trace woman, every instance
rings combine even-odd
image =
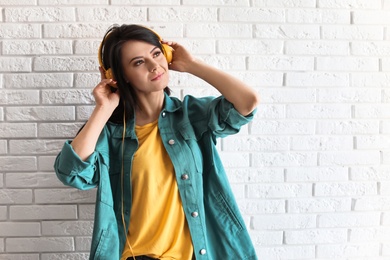
[[[67,141],[55,161],[55,169],[58,177],[63,183],[83,190],[98,187],[90,259],[178,259],[182,260],[199,259],[257,259],[246,228],[235,201],[215,146],[217,137],[222,137],[239,132],[240,127],[251,120],[260,98],[255,91],[237,79],[196,59],[180,43],[164,42],[154,31],[139,25],[112,26],[106,35],[99,50],[101,57],[101,81],[93,90],[96,105],[88,121],[72,141]],[[169,70],[189,73],[204,80],[218,90],[222,95],[216,98],[211,97],[197,98],[188,95],[181,101],[168,95]]]

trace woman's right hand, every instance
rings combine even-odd
[[[96,108],[97,107],[109,110],[113,112],[118,105],[120,99],[119,92],[118,90],[114,92],[112,91],[112,87],[109,85],[117,83],[112,79],[108,79],[105,77],[103,69],[100,66],[99,69],[101,76],[101,82],[94,88],[92,93],[95,99],[96,104]]]

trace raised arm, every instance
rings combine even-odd
[[[72,148],[80,158],[84,161],[94,152],[98,138],[104,126],[119,103],[119,94],[112,92],[110,87],[108,84],[112,82],[112,79],[105,79],[100,67],[101,77],[101,82],[94,88],[93,93],[96,103],[96,105],[89,119],[83,128],[74,139],[71,144]]]
[[[217,89],[227,100],[231,102],[239,113],[245,116],[251,113],[257,106],[260,101],[259,94],[252,88],[247,85],[243,82],[227,73],[221,70],[207,64],[195,58],[182,46],[173,42],[166,42],[175,49],[172,63],[170,65],[170,69],[182,72],[187,72],[204,80]]]

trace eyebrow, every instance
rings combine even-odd
[[[133,58],[128,62],[130,63],[134,60],[141,58],[143,58],[143,56],[137,56]],[[155,47],[149,52],[152,53],[153,53],[155,49],[160,48],[156,46],[157,47]]]

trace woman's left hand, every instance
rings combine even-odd
[[[188,72],[190,67],[191,67],[191,63],[195,61],[195,59],[188,50],[181,45],[175,42],[169,41],[162,41],[162,43],[167,44],[173,48],[174,49],[173,53],[173,57],[171,63],[169,63],[169,69],[176,71],[183,72]]]

